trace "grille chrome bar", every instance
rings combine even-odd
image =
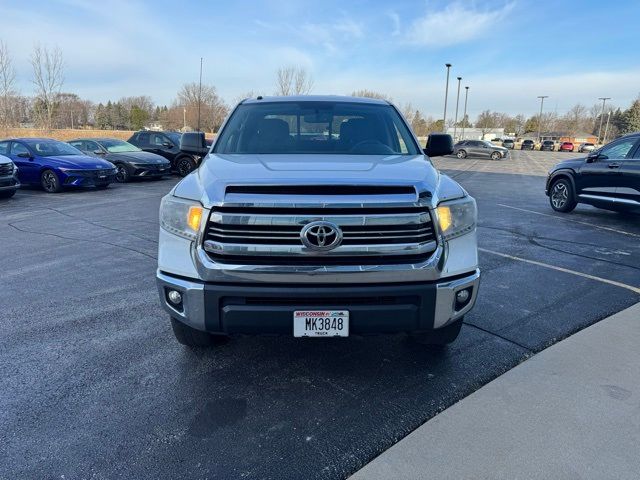
[[[294,204],[275,208],[269,203],[262,207],[254,205],[247,208],[223,206],[213,208],[203,234],[203,249],[211,260],[222,263],[238,264],[307,265],[336,265],[344,261],[345,265],[363,265],[417,263],[426,261],[438,247],[429,207],[403,204],[381,208],[374,204],[355,203],[362,199],[354,195],[350,207],[329,205],[319,209]],[[342,242],[333,249],[321,252],[313,250],[302,242],[301,236],[304,226],[315,221],[333,222],[341,230]]]

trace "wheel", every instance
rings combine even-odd
[[[228,341],[228,337],[219,335],[213,335],[193,328],[171,317],[171,325],[175,337],[180,344],[190,347],[208,347],[213,345],[225,343]]]
[[[196,168],[196,164],[194,160],[189,157],[182,157],[177,160],[176,168],[178,175],[182,177],[186,176]]]
[[[117,163],[116,168],[117,166],[116,181],[120,183],[125,183],[131,180],[131,176],[127,167],[123,164],[118,164]]]
[[[499,160],[503,157],[502,156],[499,152],[495,151],[497,152],[492,152],[491,156],[489,157],[493,160]]]
[[[10,198],[14,196],[17,190],[13,189],[15,190],[4,191],[0,192],[0,198],[7,199],[5,198]]]
[[[419,344],[435,346],[443,346],[452,343],[457,339],[463,324],[463,318],[461,318],[448,325],[441,328],[426,332],[411,333],[410,336],[411,340]]]
[[[52,170],[47,169],[42,172],[41,177],[41,185],[44,190],[48,193],[58,193],[62,190],[62,186],[58,177]]]
[[[459,150],[456,155],[458,159],[463,159],[467,157],[467,152],[464,150]]]
[[[568,179],[560,178],[553,183],[550,190],[549,198],[551,207],[556,211],[566,213],[570,212],[575,209],[577,203],[574,198],[574,194],[572,184]]]

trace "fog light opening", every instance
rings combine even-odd
[[[175,307],[181,307],[182,303],[182,295],[179,291],[173,290],[168,290],[167,293],[167,298],[170,303]]]
[[[455,299],[455,308],[457,312],[469,304],[472,296],[472,287],[468,287],[470,288],[463,289],[456,292]]]

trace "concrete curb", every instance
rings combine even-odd
[[[436,416],[353,475],[351,480],[405,479],[640,479],[640,303],[595,324],[539,353]]]

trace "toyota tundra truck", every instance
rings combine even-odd
[[[452,137],[441,134],[429,135],[424,150],[399,111],[387,101],[367,98],[323,96],[294,96],[290,97],[260,97],[244,100],[233,110],[199,168],[182,179],[161,202],[157,283],[162,306],[168,312],[177,341],[191,347],[210,346],[236,334],[270,334],[320,338],[405,332],[422,344],[445,345],[457,339],[464,316],[474,306],[479,288],[475,200],[456,182],[436,169],[429,158],[453,153]]]

